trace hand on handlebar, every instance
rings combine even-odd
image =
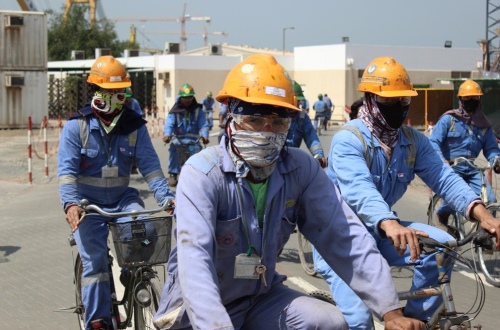
[[[429,237],[427,233],[407,227],[402,226],[397,220],[393,219],[389,219],[381,222],[379,226],[385,233],[388,239],[392,241],[395,249],[401,257],[406,252],[407,246],[410,248],[410,257],[413,262],[417,261],[420,255],[420,249],[417,235],[418,236]]]
[[[425,325],[422,321],[404,316],[401,309],[397,309],[399,310],[394,310],[387,313],[383,315],[385,325],[385,329],[389,330],[404,329],[425,329]]]
[[[171,139],[171,137],[169,136],[164,136],[163,138],[163,142],[167,144],[168,143],[170,143]]]
[[[321,167],[324,168],[327,166],[327,161],[325,157],[321,157],[321,154],[318,154],[314,155],[314,158],[317,159],[320,164]]]
[[[209,139],[207,138],[202,137],[202,140],[203,144],[209,144]]]
[[[70,226],[72,233],[76,231],[80,222],[81,216],[81,215],[83,211],[78,205],[74,204],[69,206],[66,210],[66,220]]]

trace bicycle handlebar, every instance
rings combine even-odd
[[[492,168],[495,165],[490,164],[489,162],[487,166],[481,166],[474,164],[474,160],[463,157],[458,157],[449,162],[452,167],[459,164],[460,163],[464,162],[471,167],[477,169],[481,171],[487,170]],[[500,159],[500,157],[497,156],[493,162],[493,164],[497,163]]]
[[[432,248],[432,249],[441,248],[445,247],[453,249],[464,245],[472,241],[472,240],[476,241],[480,241],[489,236],[494,236],[494,235],[481,228],[480,229],[472,232],[459,241],[453,240],[446,242],[442,243],[430,238],[425,237],[417,236],[419,241],[421,250],[425,247]]]
[[[98,206],[93,204],[89,204],[89,201],[85,199],[81,199],[78,206],[83,210],[81,221],[87,216],[89,211],[94,211],[102,215],[115,218],[119,217],[130,216],[135,217],[139,215],[150,214],[158,213],[170,208],[174,208],[173,198],[168,198],[159,208],[153,209],[135,210],[123,212],[107,212],[102,209]]]

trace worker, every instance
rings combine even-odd
[[[184,144],[194,143],[193,153],[199,152],[202,148],[201,144],[197,141],[200,136],[204,144],[209,144],[208,125],[203,110],[203,106],[196,101],[195,92],[192,86],[186,83],[181,86],[178,93],[178,99],[170,111],[165,122],[164,131],[163,142],[170,143],[174,134],[177,138],[170,144],[169,151],[169,160],[168,169],[169,175],[168,182],[171,187],[176,187],[178,180],[178,176],[180,172],[182,164],[179,163],[178,147]]]
[[[374,313],[385,320],[386,329],[424,329],[423,323],[403,316],[390,271],[364,226],[343,200],[317,161],[301,149],[284,147],[292,116],[298,113],[292,82],[288,74],[271,54],[255,54],[247,57],[231,69],[216,99],[228,104],[229,117],[225,135],[219,145],[207,148],[190,158],[181,172],[176,194],[176,245],[172,250],[167,266],[169,276],[165,283],[159,308],[153,320],[157,329],[243,329],[250,330],[273,329],[348,329],[345,321],[335,306],[283,285],[285,277],[276,271],[277,256],[297,226],[302,234],[318,248],[332,267],[363,297]]]
[[[287,133],[286,146],[299,148],[302,142],[305,141],[306,145],[311,153],[320,163],[323,168],[326,167],[326,160],[322,146],[315,129],[305,109],[301,109],[301,112],[297,115],[293,116],[290,128]],[[301,86],[294,80],[293,83],[294,91],[297,101],[297,107],[300,107],[300,102],[305,99],[303,93]]]
[[[58,173],[60,200],[66,215],[66,219],[73,233],[83,265],[82,282],[82,300],[85,311],[85,330],[104,330],[113,329],[110,310],[111,299],[108,258],[108,221],[129,221],[131,217],[115,219],[95,214],[89,214],[85,220],[80,222],[82,210],[78,205],[81,199],[85,199],[109,212],[140,210],[145,207],[138,190],[129,186],[131,167],[135,160],[158,204],[162,205],[167,199],[173,197],[162,171],[159,158],[153,146],[145,121],[135,112],[124,108],[125,89],[131,85],[123,65],[112,56],[101,56],[93,63],[87,80],[93,92],[92,100],[64,125],[61,136],[58,155]]]
[[[478,82],[468,79],[460,85],[457,96],[459,108],[444,112],[433,128],[429,139],[431,144],[442,160],[448,164],[453,164],[453,160],[459,157],[464,157],[473,161],[477,158],[482,151],[485,157],[493,166],[497,174],[500,170],[498,160],[500,150],[490,122],[486,117],[482,109],[483,105],[482,101],[483,93]],[[477,195],[481,195],[482,183],[482,175],[481,171],[470,166],[466,162],[454,165],[452,169],[465,180]],[[434,220],[434,225],[455,235],[455,230],[448,227],[449,216],[455,211],[444,201],[436,212],[437,219]],[[486,181],[488,203],[496,202],[496,196],[490,184]]]
[[[421,253],[417,236],[430,237],[440,242],[453,241],[453,237],[443,231],[429,225],[416,222],[404,221],[391,209],[406,191],[416,174],[430,187],[449,202],[453,208],[470,218],[481,223],[484,228],[500,237],[500,222],[488,212],[476,193],[447,165],[443,162],[432,148],[427,137],[415,129],[403,124],[410,108],[411,98],[417,96],[405,67],[391,57],[380,57],[371,61],[365,69],[357,91],[364,93],[363,101],[364,105],[360,110],[359,117],[346,123],[341,130],[334,135],[330,150],[327,174],[342,193],[342,198],[364,223],[381,253],[390,266],[413,265],[412,289],[420,289],[435,285],[443,274],[450,278],[453,266],[453,258],[448,258],[442,270],[437,268],[436,253]],[[314,246],[313,251],[315,269],[327,282],[338,307],[343,313],[351,329],[372,329],[372,314],[363,301],[363,297],[352,290],[341,276],[326,263],[327,256]],[[404,315],[427,321],[442,303],[442,296],[408,300],[404,310]]]

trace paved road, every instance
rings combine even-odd
[[[72,279],[72,255],[67,240],[69,229],[66,224],[58,201],[57,183],[55,179],[55,157],[49,158],[50,176],[45,179],[43,164],[37,162],[34,170],[37,174],[32,185],[26,184],[25,167],[26,139],[23,133],[13,134],[0,131],[0,169],[8,162],[18,166],[9,167],[11,176],[0,175],[0,329],[77,329],[76,317],[69,312],[60,312],[59,309],[74,306],[74,291]],[[289,276],[288,285],[304,291],[309,291],[313,288],[327,289],[323,279],[308,276],[301,270],[296,250],[296,235],[293,235],[279,260],[278,269],[283,273]],[[409,190],[406,204],[402,204],[400,213],[409,218],[417,216],[421,217],[426,205],[428,196],[422,186],[414,185]],[[474,300],[475,284],[470,278],[455,272],[453,276],[453,288],[457,304],[462,311]],[[498,329],[496,318],[498,304],[492,299],[498,295],[498,288],[486,287],[487,303],[480,315],[479,320],[484,329]],[[411,271],[404,269],[394,269],[395,281],[399,289],[408,288]],[[139,176],[134,176],[132,184],[138,187],[148,206],[155,207],[154,202]],[[154,137],[154,144],[161,157],[162,165],[167,168],[167,149],[158,137]],[[334,131],[327,131],[321,138],[327,149]],[[212,136],[210,144],[216,143],[216,136]]]

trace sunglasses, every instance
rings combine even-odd
[[[244,115],[232,114],[231,116],[238,125],[242,128],[246,130],[255,131],[263,131],[266,125],[269,126],[272,132],[280,133],[285,132],[290,128],[291,122],[291,118],[275,117],[269,117],[249,115]]]
[[[377,95],[376,96],[376,102],[388,106],[393,105],[398,102],[400,102],[402,106],[408,106],[411,102],[411,97],[407,96],[403,97],[385,97]]]

